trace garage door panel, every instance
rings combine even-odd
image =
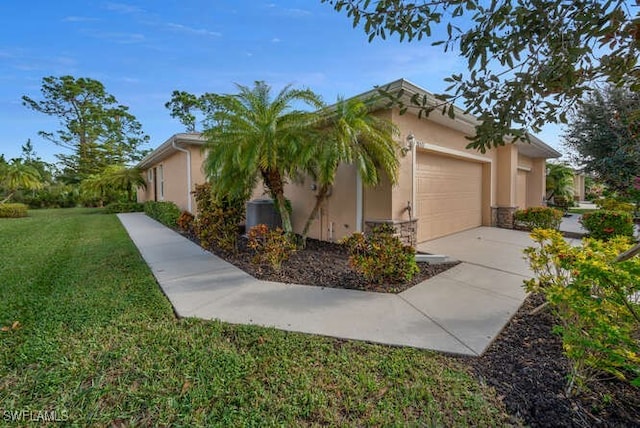
[[[433,154],[419,153],[416,164],[416,193],[418,225],[418,240],[423,241],[482,225],[482,164],[452,158]]]

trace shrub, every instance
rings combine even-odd
[[[25,191],[19,191],[15,194],[13,200],[26,204],[31,208],[68,208],[78,206],[80,202],[78,186],[58,184],[46,185],[41,189]]]
[[[194,232],[194,215],[187,211],[183,211],[177,221],[177,226],[180,231],[192,235]]]
[[[624,202],[613,198],[606,198],[600,199],[595,201],[596,206],[603,210],[614,211],[620,211],[624,212],[633,213],[635,209],[634,204],[628,202]]]
[[[267,264],[271,266],[274,270],[279,271],[283,262],[287,260],[296,249],[296,245],[285,235],[282,229],[278,228],[270,230],[266,224],[258,224],[248,230],[248,247],[253,250],[255,254],[252,259],[252,263],[260,265]]]
[[[144,212],[150,217],[171,228],[177,228],[177,220],[180,215],[180,210],[175,203],[166,201],[149,201],[144,203]]]
[[[637,303],[631,299],[640,291],[640,257],[634,257],[622,262],[615,262],[616,256],[631,247],[628,238],[616,237],[607,242],[589,238],[583,239],[583,247],[574,247],[568,244],[558,231],[536,229],[530,236],[539,246],[527,248],[525,252],[536,278],[524,282],[527,292],[541,292],[557,316],[559,323],[554,329],[562,338],[564,352],[571,364],[568,392],[588,386],[590,380],[602,373],[610,373],[619,379],[629,381],[636,386],[640,386],[640,346],[636,339],[640,326],[640,316]]]
[[[600,197],[600,195],[596,193],[592,192],[587,192],[585,195],[585,200],[590,201],[595,203]]]
[[[517,226],[520,226],[528,230],[532,230],[537,228],[546,229],[559,229],[563,214],[562,211],[548,207],[534,207],[515,211],[514,218]]]
[[[557,195],[553,197],[553,202],[552,206],[555,207],[560,210],[564,213],[568,212],[569,207],[573,205],[573,201],[570,201],[567,197],[559,195]]]
[[[105,212],[110,214],[119,213],[140,212],[144,211],[144,206],[142,203],[130,202],[118,202],[109,204],[105,208]]]
[[[28,209],[27,205],[19,203],[4,203],[0,205],[0,218],[18,218],[27,216],[27,209]]]
[[[393,228],[388,225],[382,225],[375,228],[367,235],[357,232],[346,238],[342,242],[349,250],[349,262],[352,269],[365,277],[369,282],[380,284],[395,284],[410,281],[419,270],[415,258],[415,251],[413,247],[404,245],[394,234]]]
[[[237,250],[238,229],[238,225],[244,221],[245,215],[245,200],[241,198],[236,199],[214,195],[209,184],[197,185],[194,193],[197,205],[198,211],[197,217],[194,224],[194,232],[200,241],[201,247],[208,248],[212,245],[216,245],[221,249],[229,252]]]
[[[590,236],[596,239],[606,240],[619,235],[632,237],[634,232],[634,228],[632,215],[628,212],[616,211],[598,210],[596,211],[584,213],[580,221],[584,228],[588,231]]]

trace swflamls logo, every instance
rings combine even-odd
[[[6,422],[64,422],[69,420],[68,412],[66,409],[58,410],[40,410],[22,409],[20,410],[5,410],[1,411],[2,419]]]

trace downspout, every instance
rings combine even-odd
[[[188,212],[193,213],[192,208],[191,187],[192,187],[191,182],[191,154],[190,150],[185,149],[178,146],[176,143],[175,137],[172,142],[172,147],[176,150],[181,152],[186,153],[187,165],[187,208]]]
[[[356,232],[362,232],[363,218],[363,183],[360,174],[356,169]]]
[[[410,143],[411,144],[412,160],[412,200],[411,205],[412,209],[410,219],[411,221],[415,215],[416,207],[416,171],[417,153],[415,137],[414,138],[412,133],[412,139]]]
[[[415,170],[416,172],[417,152],[417,143],[415,137],[411,131],[406,138],[409,147],[408,147],[411,152],[412,160],[411,159],[412,165],[411,175],[412,177],[412,186],[410,206],[409,212],[410,220],[412,220],[414,216],[416,208],[416,177]]]

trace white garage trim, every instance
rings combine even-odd
[[[430,152],[435,152],[440,154],[462,159],[469,160],[476,162],[487,163],[492,163],[492,159],[462,151],[458,150],[427,143],[418,142],[417,145],[418,148],[423,149]]]

